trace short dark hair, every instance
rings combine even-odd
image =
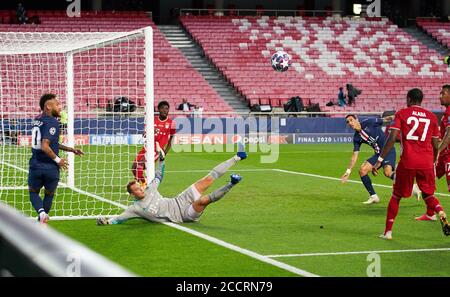
[[[159,102],[157,107],[158,109],[158,111],[161,107],[166,106],[169,108],[170,108],[170,104],[166,101],[162,101],[160,102]]]
[[[356,119],[357,119],[357,116],[354,114],[349,114],[345,116],[346,121],[348,117],[352,117]]]
[[[39,104],[42,111],[44,110],[45,104],[48,101],[56,98],[57,96],[55,94],[49,93],[47,93],[41,96]]]
[[[416,103],[420,104],[422,102],[423,98],[423,92],[418,88],[414,88],[410,90],[409,90],[407,94],[407,97],[410,98],[410,102],[412,103]]]
[[[445,84],[447,85],[443,85],[442,88],[442,89],[446,89],[449,93],[450,91],[450,84]]]
[[[131,187],[138,182],[135,180],[132,181],[130,181],[127,185],[127,192],[130,194],[132,194]]]

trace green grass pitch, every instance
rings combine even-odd
[[[368,260],[369,251],[378,251],[381,276],[450,276],[450,268],[444,264],[450,262],[450,238],[443,235],[439,222],[415,222],[414,216],[421,215],[425,209],[424,203],[413,198],[402,200],[393,232],[394,240],[386,241],[378,238],[384,229],[386,209],[390,197],[392,182],[381,174],[377,177],[370,176],[375,184],[387,186],[374,186],[382,200],[380,204],[368,206],[361,203],[369,197],[361,183],[342,183],[338,180],[326,177],[340,178],[349,164],[352,149],[352,145],[281,145],[278,162],[269,164],[260,163],[261,152],[250,154],[248,159],[233,167],[230,172],[240,173],[244,180],[219,202],[209,206],[198,223],[180,224],[188,228],[288,265],[295,270],[284,269],[168,226],[137,219],[121,225],[98,227],[93,220],[63,221],[51,221],[49,225],[139,275],[146,276],[298,276],[295,268],[320,276],[367,276],[367,270],[372,261]],[[214,166],[232,155],[232,153],[171,153],[167,157],[165,178],[159,191],[167,197],[174,196],[207,173]],[[445,180],[437,180],[437,193],[442,205],[450,212],[450,203]],[[357,166],[371,155],[371,150],[365,146],[360,155]],[[215,183],[211,191],[224,184],[229,178],[227,174]],[[129,171],[121,180],[113,182],[124,184],[132,176]],[[352,171],[351,180],[359,181],[357,167]],[[130,164],[123,164],[122,168],[128,168]],[[123,194],[116,201],[122,201]],[[96,166],[94,161],[89,166]],[[124,191],[124,187],[116,189]]]

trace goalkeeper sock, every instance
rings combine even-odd
[[[376,194],[371,181],[370,177],[367,175],[363,176],[361,176],[361,180],[364,185],[366,189],[369,193],[371,196]]]
[[[39,193],[33,192],[29,192],[30,198],[30,200],[34,208],[38,214],[43,211],[44,211],[43,204],[43,203],[39,195]]]
[[[209,199],[210,199],[211,203],[216,202],[222,198],[225,194],[229,192],[234,185],[230,183],[228,183],[228,184],[218,189],[212,193],[208,195]]]
[[[226,161],[216,166],[209,174],[214,180],[219,178],[225,174],[229,168],[236,164],[240,159],[241,158],[237,156],[233,156],[233,157]]]
[[[43,208],[48,215],[51,209],[52,203],[54,197],[54,193],[50,194],[52,195],[45,194],[43,202]]]

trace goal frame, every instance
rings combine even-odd
[[[65,51],[46,51],[44,52],[33,50],[18,53],[10,52],[0,52],[0,55],[28,54],[55,53],[63,53],[66,61],[66,76],[65,80],[66,92],[67,120],[67,146],[71,147],[75,147],[75,101],[74,60],[74,55],[91,49],[113,45],[128,40],[140,38],[144,38],[144,82],[145,86],[144,107],[145,117],[144,115],[145,131],[144,145],[146,149],[146,173],[147,179],[151,180],[154,176],[155,168],[153,152],[154,152],[154,136],[153,132],[154,122],[154,66],[153,43],[153,29],[150,25],[140,29],[128,32],[102,32],[105,33],[117,33],[119,36],[98,40],[94,40],[89,44],[83,46],[75,47]],[[60,181],[58,187],[63,188],[68,188],[74,191],[101,201],[106,202],[123,209],[127,207],[118,202],[107,199],[96,194],[90,193],[76,187],[75,164],[75,159],[74,154],[70,153],[67,156],[68,165],[67,182],[65,183]],[[96,216],[53,216],[51,220],[63,220],[88,219]],[[4,131],[4,115],[2,109],[0,130]],[[49,32],[52,34],[66,34],[72,32]],[[15,187],[0,187],[0,189],[9,190]],[[2,79],[0,73],[0,95],[2,88]],[[2,132],[2,143],[5,144],[5,136]],[[48,32],[37,32],[31,34],[39,34]],[[23,189],[23,187],[17,187],[17,189]],[[14,32],[19,34],[22,32]],[[25,171],[25,169],[20,170]]]

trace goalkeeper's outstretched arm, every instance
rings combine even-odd
[[[155,177],[152,182],[152,186],[153,184],[156,188],[159,187],[159,186],[163,179],[164,175],[165,167],[164,155],[160,150],[158,165],[158,167],[155,172]]]
[[[128,207],[121,215],[114,217],[108,219],[104,217],[101,217],[97,218],[97,225],[110,225],[121,224],[125,222],[130,219],[139,217],[134,211],[129,208]]]

